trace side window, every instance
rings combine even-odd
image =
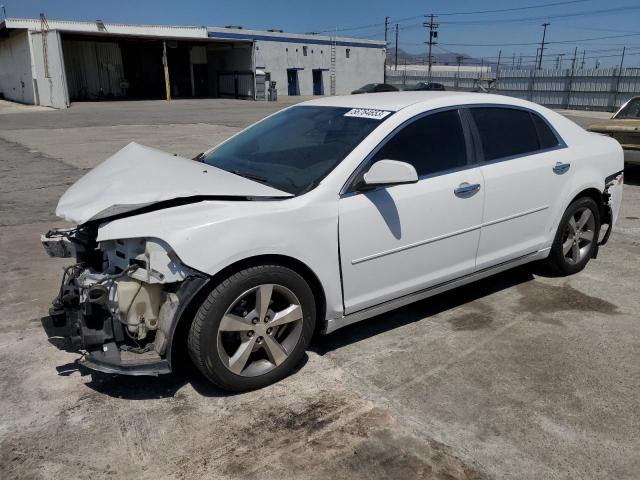
[[[517,109],[494,107],[469,108],[469,110],[479,133],[485,161],[489,161],[501,158],[533,152],[540,148],[537,132],[532,119],[528,111]]]
[[[559,145],[558,139],[545,121],[538,115],[534,113],[530,113],[531,116],[538,134],[541,149],[553,148]]]
[[[466,145],[461,121],[457,109],[425,116],[411,123],[403,128],[380,149],[373,158],[372,163],[384,159],[403,161],[412,164],[416,169],[419,176],[436,173],[467,165]]]

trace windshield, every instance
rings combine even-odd
[[[640,98],[636,98],[629,101],[627,105],[616,114],[615,119],[640,119]]]
[[[297,195],[313,188],[392,112],[370,110],[330,107],[298,106],[280,112],[251,127],[202,157],[202,162],[266,184],[283,191]]]

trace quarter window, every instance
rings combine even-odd
[[[531,113],[531,116],[535,125],[538,135],[541,149],[546,149],[555,147],[559,145],[559,142],[557,137],[553,132],[545,121],[537,114]]]
[[[538,135],[531,116],[527,110],[491,107],[483,108],[470,108],[469,110],[479,133],[485,161],[489,161],[501,158],[530,153],[540,149]]]
[[[427,175],[445,171],[467,165],[466,145],[461,121],[457,110],[450,110],[444,112],[428,115],[417,120],[404,127],[389,140],[374,156],[372,163],[384,159],[398,160],[412,164],[416,169],[419,176]]]

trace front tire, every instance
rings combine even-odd
[[[597,203],[591,197],[581,197],[573,202],[567,209],[562,218],[554,240],[550,254],[547,260],[548,265],[557,272],[563,275],[570,275],[581,271],[592,257],[598,241],[600,229],[600,215]]]
[[[197,312],[188,334],[188,348],[191,359],[201,372],[211,381],[223,389],[231,391],[245,391],[260,388],[278,381],[291,373],[301,361],[314,332],[316,311],[314,297],[311,289],[303,277],[289,268],[278,265],[263,265],[244,269],[232,275],[217,285],[204,301]]]

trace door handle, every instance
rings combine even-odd
[[[565,163],[557,162],[553,168],[553,172],[560,175],[565,173],[569,170],[570,166],[570,163]]]
[[[454,191],[454,195],[462,197],[467,197],[471,196],[480,190],[480,184],[470,184],[466,182],[462,182]]]

